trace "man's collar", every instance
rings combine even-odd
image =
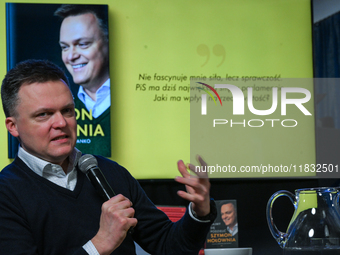
[[[31,154],[26,151],[20,146],[18,152],[18,157],[33,171],[37,174],[41,176],[43,176],[44,171],[51,171],[49,170],[53,168],[56,169],[61,168],[60,166],[44,160],[37,157]],[[74,148],[70,156],[69,157],[69,164],[67,169],[67,173],[69,173],[76,165],[82,153],[76,148]]]
[[[84,89],[83,86],[79,86],[78,92],[77,95],[80,100],[85,104],[85,98],[87,94]],[[109,79],[105,81],[97,91],[96,94],[97,94],[101,91],[103,87],[108,87],[110,90],[110,77]]]

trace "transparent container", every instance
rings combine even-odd
[[[288,191],[284,190],[274,193],[269,200],[267,206],[267,221],[271,233],[277,242],[283,250],[283,255],[340,255],[340,211],[338,197],[338,188],[313,188],[309,189],[299,189],[295,191],[295,195]],[[274,222],[272,214],[272,208],[275,201],[279,196],[285,196],[290,199],[294,206],[295,210],[286,232],[282,232],[278,230]]]

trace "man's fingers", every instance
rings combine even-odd
[[[127,198],[124,196],[120,194],[117,195],[113,197],[109,200],[104,203],[105,204],[109,206],[111,205],[120,204],[127,207],[131,207],[132,206],[132,202]]]
[[[177,163],[178,169],[182,176],[185,177],[190,177],[190,173],[187,171],[187,167],[186,166],[182,160],[179,160]]]
[[[134,226],[137,224],[137,220],[134,218],[135,211],[133,207],[132,206],[132,202],[127,198],[120,194],[117,194],[119,195],[113,197],[102,205],[102,212],[108,216],[110,221],[118,220],[123,227],[127,230],[132,226]]]
[[[209,181],[204,179],[199,179],[196,177],[187,178],[183,177],[176,177],[175,180],[177,182],[185,185],[188,192],[191,193],[196,193],[203,194],[207,192],[207,186],[209,186]],[[208,181],[208,183],[205,182]]]
[[[133,217],[135,212],[132,206],[132,202],[121,194],[118,195],[105,202],[102,206],[102,211],[108,213],[112,215],[120,215],[120,216],[132,218]]]
[[[182,198],[193,203],[192,208],[199,216],[203,216],[208,214],[210,210],[210,205],[209,194],[210,184],[207,172],[208,167],[206,162],[199,156],[197,156],[197,160],[198,160],[201,166],[197,168],[195,165],[189,164],[186,167],[182,161],[178,161],[178,167],[179,171],[183,177],[176,177],[175,180],[180,183],[185,185],[187,192],[183,191],[178,191],[178,195]],[[194,175],[190,174],[187,169],[189,169],[196,174]]]
[[[201,156],[197,155],[197,160],[200,164],[202,166],[196,166],[192,164],[187,164],[187,168],[188,168],[193,172],[200,178],[204,178],[206,179],[208,178],[207,169],[207,163],[203,160]]]
[[[193,188],[197,189],[202,185],[198,182],[197,177],[193,176],[192,176],[189,178],[183,177],[179,177],[179,176],[175,178],[176,181],[187,186],[193,187]]]
[[[201,156],[197,155],[197,158],[198,162],[202,165],[200,166],[207,166],[207,164],[203,159]]]
[[[195,203],[195,204],[202,203],[205,199],[204,195],[201,195],[197,193],[192,194],[184,191],[182,191],[181,190],[176,193],[182,198],[188,201]]]

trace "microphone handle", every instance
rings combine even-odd
[[[108,183],[105,177],[102,173],[100,169],[97,167],[92,167],[88,170],[87,175],[90,181],[95,188],[104,200],[105,202],[116,195],[114,191],[113,191],[111,187]]]
[[[112,188],[111,187],[108,183],[105,177],[101,171],[100,168],[96,167],[91,167],[87,172],[87,176],[92,184],[100,195],[104,200],[104,201],[108,201],[108,200],[116,195]],[[131,227],[128,231],[129,234],[133,234],[135,228]]]

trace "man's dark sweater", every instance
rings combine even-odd
[[[20,159],[16,158],[14,162],[2,170],[0,174],[0,249],[2,255],[31,254],[59,255],[76,254],[87,254],[82,246],[95,236],[99,228],[102,200],[84,174],[78,170],[78,177],[76,186],[73,191],[63,188],[39,176],[27,167]],[[97,157],[98,164],[116,194],[122,194],[132,201],[138,223],[132,235],[128,234],[122,244],[111,254],[120,254],[124,255],[135,254],[134,241],[151,254],[196,254],[203,245],[210,223],[201,223],[194,220],[186,213],[178,223],[172,223],[163,212],[159,211],[148,198],[136,180],[130,175],[128,171],[116,163],[102,157]]]

